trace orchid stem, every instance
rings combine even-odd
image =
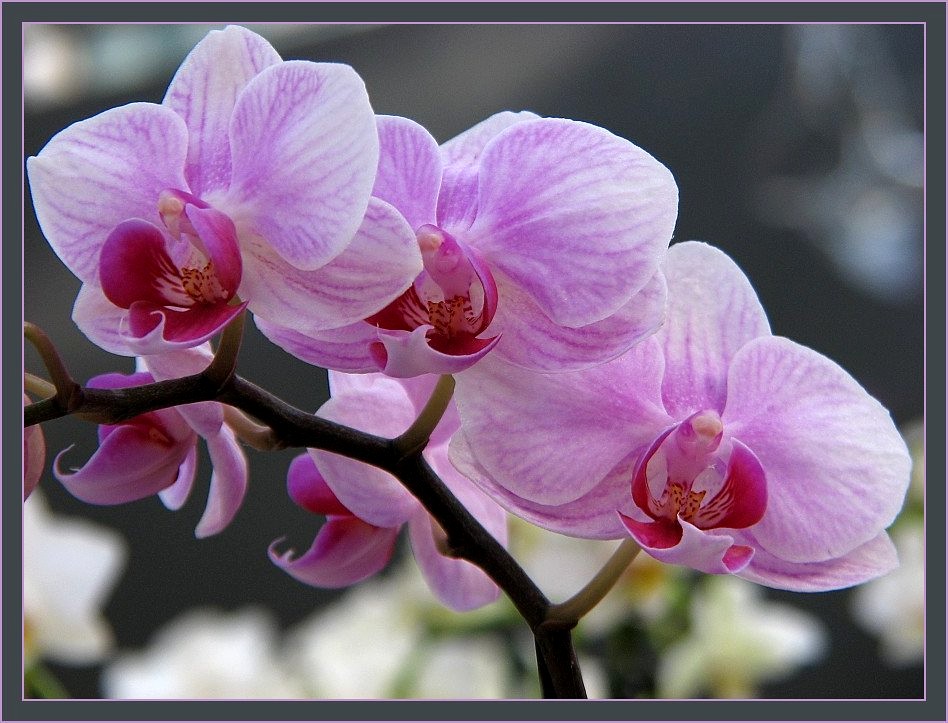
[[[243,334],[245,311],[243,311],[227,324],[222,333],[219,346],[211,363],[204,372],[205,377],[217,384],[218,388],[223,388],[234,374],[236,369],[237,358],[241,343]]]
[[[548,616],[549,620],[570,624],[574,624],[595,607],[608,593],[641,550],[640,546],[631,538],[627,538],[619,546],[607,562],[591,581],[575,595],[566,601],[550,608]]]
[[[81,388],[71,376],[53,344],[46,334],[37,326],[30,322],[24,322],[24,337],[34,346],[41,357],[50,375],[55,391],[56,404],[65,410],[69,409],[74,396],[81,393]]]
[[[24,372],[24,391],[42,399],[54,398],[57,392],[55,385],[39,377],[28,372]]]
[[[450,375],[441,375],[430,397],[419,415],[407,430],[394,440],[396,446],[407,455],[418,449],[423,448],[428,441],[432,432],[443,416],[451,400],[455,386],[455,379]]]

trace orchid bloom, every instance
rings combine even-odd
[[[347,372],[380,372],[402,378],[428,373],[453,374],[471,366],[489,352],[525,368],[552,370],[587,367],[615,357],[661,325],[666,289],[658,269],[672,235],[677,213],[677,187],[669,171],[646,152],[601,128],[572,120],[539,117],[527,112],[494,115],[440,147],[422,126],[402,117],[378,117],[381,152],[373,196],[396,207],[416,235],[425,268],[393,303],[359,322],[311,335],[292,325],[265,322],[260,328],[271,340],[307,362]]]
[[[27,165],[33,201],[41,228],[56,253],[83,283],[72,316],[91,341],[114,353],[135,356],[202,344],[248,306],[257,315],[307,331],[338,327],[373,314],[397,296],[422,267],[413,231],[389,205],[369,198],[378,162],[378,142],[373,113],[362,81],[350,67],[338,64],[283,60],[263,38],[243,28],[232,26],[208,34],[191,52],[176,73],[161,104],[134,103],[105,111],[62,130]]]
[[[429,586],[443,603],[456,610],[470,610],[487,604],[498,598],[499,590],[480,568],[465,560],[450,557],[443,549],[446,534],[418,501],[391,474],[334,453],[312,450],[292,462],[287,478],[290,497],[303,508],[328,518],[308,551],[297,557],[292,549],[279,554],[280,539],[272,544],[269,553],[272,561],[301,582],[320,587],[339,587],[351,585],[380,571],[391,560],[398,531],[407,523],[414,555]],[[318,410],[322,417],[378,435],[395,437],[406,429],[421,410],[433,390],[436,377],[427,376],[401,381],[378,375],[349,375],[330,371],[331,399]],[[507,543],[506,514],[474,485],[456,472],[447,459],[447,443],[459,424],[453,405],[432,432],[424,457],[451,491],[497,540]]]
[[[885,573],[897,564],[894,548],[885,530],[899,512],[909,481],[910,457],[889,413],[840,367],[815,351],[774,335],[748,279],[725,254],[705,244],[690,242],[671,247],[665,267],[670,295],[665,327],[621,357],[595,369],[557,374],[534,374],[493,360],[463,373],[456,397],[463,426],[452,442],[451,458],[459,470],[516,514],[536,524],[574,536],[606,539],[629,535],[654,558],[711,573],[729,573],[773,587],[804,591],[850,586]]]
[[[187,500],[194,482],[198,458],[197,442],[199,436],[205,439],[213,468],[207,507],[195,530],[197,538],[218,534],[230,523],[241,505],[246,491],[248,477],[247,460],[233,432],[224,421],[223,406],[212,401],[147,412],[115,425],[98,425],[99,447],[83,468],[70,472],[61,471],[59,464],[67,448],[56,457],[53,473],[72,495],[88,503],[111,505],[137,500],[156,494],[169,509],[178,510]],[[158,380],[194,373],[206,366],[209,355],[198,349],[187,349],[141,359],[139,365],[143,370],[130,375],[113,373],[98,376],[89,381],[88,387],[110,389],[143,385]]]
[[[44,434],[39,424],[23,428],[23,463],[24,467],[23,478],[23,485],[24,501],[28,498],[39,483],[45,467],[46,455],[46,447]],[[30,398],[23,393],[24,406],[30,404]]]

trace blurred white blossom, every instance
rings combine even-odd
[[[731,576],[706,576],[691,600],[690,615],[691,629],[662,655],[657,671],[657,690],[659,698],[690,698],[706,694],[723,698],[747,698],[753,696],[759,684],[787,676],[800,666],[813,662],[823,654],[825,647],[825,633],[816,619],[792,606],[764,601],[759,586]]]
[[[102,687],[106,697],[118,699],[269,699],[306,698],[305,689],[281,660],[277,625],[271,614],[263,609],[249,608],[233,613],[201,608],[186,612],[158,631],[147,650],[122,655],[103,672]]]
[[[80,665],[98,662],[108,654],[113,644],[112,630],[101,611],[123,568],[127,554],[124,540],[111,530],[84,520],[65,517],[51,512],[38,489],[23,504],[23,565],[24,645],[27,664],[41,658],[61,663]]]
[[[880,654],[887,663],[893,666],[906,666],[920,663],[924,658],[925,630],[925,611],[924,528],[921,522],[911,522],[894,529],[891,534],[899,555],[900,566],[889,574],[871,581],[857,589],[853,598],[854,614],[857,621],[880,639]]]

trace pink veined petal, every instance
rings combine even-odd
[[[301,269],[316,270],[341,253],[360,226],[375,178],[378,162],[378,138],[374,116],[363,82],[351,67],[339,64],[288,61],[267,68],[248,82],[236,102],[230,128],[233,179],[222,209],[250,219],[250,224],[286,262]]]
[[[492,268],[498,269],[532,296],[542,310],[557,324],[574,327],[589,325],[614,313],[653,278],[669,244],[677,215],[677,187],[669,171],[644,151],[603,129],[585,123],[559,119],[541,119],[514,124],[493,138],[485,148],[480,161],[478,215],[463,240],[479,250]]]
[[[480,156],[486,144],[501,131],[517,123],[538,118],[536,114],[526,111],[518,112],[505,111],[493,115],[443,144],[441,150],[444,166],[440,195],[438,199],[437,224],[459,232],[468,229],[473,222],[477,212],[478,196],[478,173]]]
[[[575,500],[561,505],[543,505],[527,500],[512,493],[492,480],[472,454],[462,430],[452,437],[449,448],[451,460],[464,476],[474,482],[492,499],[511,513],[542,528],[570,536],[589,539],[620,539],[628,534],[616,514],[617,510],[631,507],[627,485],[631,472],[631,462],[621,463],[589,492]]]
[[[172,485],[160,491],[158,495],[165,507],[173,511],[181,508],[188,499],[195,478],[198,460],[197,446],[195,444],[190,450],[179,468],[177,479]]]
[[[211,31],[189,54],[178,69],[162,102],[181,116],[187,125],[189,137],[188,155],[185,171],[190,187],[197,195],[228,187],[231,175],[229,125],[236,99],[248,82],[265,68],[280,62],[280,57],[268,42],[258,35],[242,27],[230,26],[221,31]]]
[[[735,353],[749,340],[770,335],[770,328],[764,311],[748,279],[730,258],[716,248],[700,242],[685,242],[671,246],[664,267],[669,290],[666,323],[658,333],[665,351],[666,367],[663,396],[669,415],[682,418],[695,411],[708,408],[722,411],[725,402],[727,370]]]
[[[355,515],[369,523],[381,527],[396,527],[407,521],[419,503],[394,477],[378,468],[332,453],[310,450],[316,465],[326,482],[342,504]],[[317,411],[320,416],[379,436],[394,437],[405,431],[414,419],[412,407],[402,387],[394,379],[380,379],[372,394],[335,395]]]
[[[837,558],[871,539],[890,524],[902,506],[910,477],[911,461],[908,451],[887,410],[834,362],[812,350],[780,337],[763,337],[747,343],[734,357],[728,379],[728,399],[722,418],[729,432],[756,453],[768,476],[767,514],[752,529],[764,549],[789,562],[813,562]]]
[[[376,117],[379,136],[380,150],[379,167],[371,195],[389,203],[401,213],[413,230],[436,219],[436,209],[441,180],[441,158],[437,142],[422,126],[406,118],[381,115]]]
[[[393,555],[399,528],[375,527],[355,517],[331,517],[320,529],[311,547],[301,556],[295,558],[293,549],[278,554],[277,548],[282,543],[282,539],[271,544],[268,551],[271,561],[299,581],[316,587],[335,588],[352,585],[381,571],[388,563]]]
[[[213,467],[207,506],[195,530],[196,537],[201,538],[219,533],[231,522],[242,504],[247,489],[248,473],[246,456],[231,430],[225,425],[221,429],[219,434],[206,439],[208,449]]]
[[[68,268],[85,283],[98,284],[100,251],[107,236],[117,224],[129,218],[139,218],[158,223],[157,200],[160,191],[166,188],[188,188],[183,173],[188,137],[184,121],[171,110],[155,104],[135,103],[110,110],[70,126],[55,136],[37,156],[28,159],[27,166],[34,208],[45,237]]]
[[[310,364],[325,368],[351,373],[362,373],[378,371],[378,366],[369,351],[371,344],[377,340],[377,329],[362,321],[337,329],[313,332],[304,335],[292,329],[273,324],[259,317],[255,317],[255,324],[262,334],[275,344],[294,356]]]
[[[122,425],[109,434],[86,464],[79,470],[72,473],[62,472],[58,464],[68,449],[56,456],[53,468],[54,475],[74,497],[92,504],[119,504],[148,497],[173,484],[181,465],[196,441],[196,436],[169,444],[155,441],[142,426]]]
[[[575,500],[592,490],[609,471],[631,451],[650,443],[658,432],[671,424],[660,403],[660,384],[663,369],[659,346],[648,338],[618,359],[584,371],[544,374],[526,371],[491,357],[458,375],[455,398],[468,445],[490,478],[517,496],[542,505],[555,506]]]
[[[219,284],[225,301],[233,297],[241,281],[242,267],[241,255],[237,240],[236,230],[231,219],[224,214],[212,208],[201,208],[188,204],[185,208],[185,213],[197,232],[209,260],[213,267],[213,275]]]
[[[72,319],[83,333],[95,344],[108,352],[125,356],[136,356],[136,351],[132,348],[135,344],[135,339],[127,334],[128,314],[126,309],[116,306],[106,298],[100,287],[90,284],[82,284],[73,307]]]
[[[648,554],[662,562],[689,567],[705,573],[716,574],[736,573],[746,568],[754,555],[754,549],[746,545],[736,544],[733,535],[701,530],[686,521],[678,519],[683,533],[676,543],[666,535],[648,534],[655,532],[654,528],[639,522],[625,515],[619,514],[629,533]]]
[[[195,346],[205,342],[220,331],[246,308],[247,302],[237,305],[217,304],[213,305],[199,304],[183,310],[154,305],[149,302],[135,302],[128,311],[128,327],[131,334],[126,344],[138,355],[146,355]]]
[[[46,451],[45,439],[41,427],[39,424],[24,428],[23,437],[23,450],[24,475],[23,480],[24,500],[28,498],[41,479],[45,467]],[[24,407],[32,402],[27,395],[23,393]]]
[[[899,564],[895,547],[886,533],[882,532],[873,538],[838,558],[815,562],[787,562],[758,547],[750,564],[738,573],[740,577],[770,587],[798,592],[816,592],[839,589],[859,584],[893,571]]]
[[[306,452],[293,459],[288,470],[287,479],[287,488],[289,496],[298,506],[312,513],[327,516],[353,515],[338,499],[329,487],[317,469],[311,456]]]
[[[504,331],[495,353],[511,363],[527,369],[552,372],[578,370],[608,361],[620,355],[659,328],[663,322],[665,314],[666,289],[663,274],[657,273],[650,282],[615,313],[601,321],[575,328],[558,325],[543,313],[529,295],[510,281],[498,274],[497,279],[502,300],[493,324],[484,334],[491,335],[495,329]]]
[[[369,352],[378,369],[388,376],[398,378],[405,378],[428,374],[455,374],[469,368],[485,356],[499,342],[499,337],[482,339],[469,338],[464,346],[458,346],[455,353],[444,353],[433,348],[426,333],[434,327],[423,325],[411,331],[377,329],[377,340],[370,345]]]
[[[425,580],[429,587],[443,604],[457,611],[467,611],[481,607],[497,600],[501,590],[479,567],[465,560],[446,556],[439,550],[436,538],[443,539],[445,534],[424,509],[419,508],[409,521],[410,539],[413,553]]]
[[[295,268],[266,245],[270,240],[255,236],[244,240],[244,273],[239,295],[249,300],[251,311],[270,325],[294,330],[305,335],[346,326],[358,322],[383,308],[407,289],[422,269],[422,260],[414,232],[398,211],[384,201],[372,198],[358,231],[344,251],[320,269],[306,272]]]

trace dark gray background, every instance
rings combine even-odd
[[[922,417],[923,346],[921,190],[877,170],[880,135],[863,140],[868,117],[890,131],[921,132],[922,104],[922,26],[488,26],[406,25],[272,36],[283,57],[350,63],[365,80],[376,112],[409,116],[444,141],[496,111],[530,109],[542,115],[574,118],[601,125],[647,149],[673,171],[680,188],[680,213],[674,240],[701,239],[721,247],[737,261],[757,288],[774,330],[834,358],[888,407],[899,425]],[[264,550],[272,540],[286,533],[297,548],[310,543],[314,521],[291,504],[283,493],[286,463],[296,453],[249,453],[252,476],[247,501],[232,526],[213,539],[197,541],[191,533],[203,509],[209,468],[204,463],[193,496],[183,511],[170,513],[155,498],[117,507],[94,507],[72,500],[50,475],[41,484],[54,510],[88,517],[122,531],[132,549],[128,567],[106,610],[122,648],[144,646],[154,630],[184,610],[200,604],[234,608],[256,602],[271,608],[287,626],[336,594],[301,586],[269,563]],[[922,669],[890,670],[875,657],[876,643],[853,626],[849,591],[813,595],[769,594],[819,614],[832,636],[829,657],[764,694],[773,697],[834,698],[913,698],[922,696]],[[110,370],[130,371],[132,362],[100,352],[73,327],[69,313],[79,285],[45,243],[28,208],[25,239],[25,316],[48,331],[79,381]],[[70,123],[134,99],[159,102],[174,69],[187,50],[169,43],[168,57],[154,60],[160,75],[129,82],[120,90],[103,84],[68,105],[41,104],[26,96],[26,152],[35,155],[53,134]],[[315,409],[326,396],[324,374],[267,345],[250,325],[238,368],[241,374],[304,409]],[[94,450],[94,428],[61,419],[44,427],[50,456],[79,440],[68,461],[78,465]],[[78,697],[97,696],[97,669],[56,668],[70,692]],[[878,224],[852,225],[889,201],[904,220],[878,234]],[[100,42],[99,26],[73,26],[78,42]],[[27,350],[27,369],[42,370],[33,352]]]

